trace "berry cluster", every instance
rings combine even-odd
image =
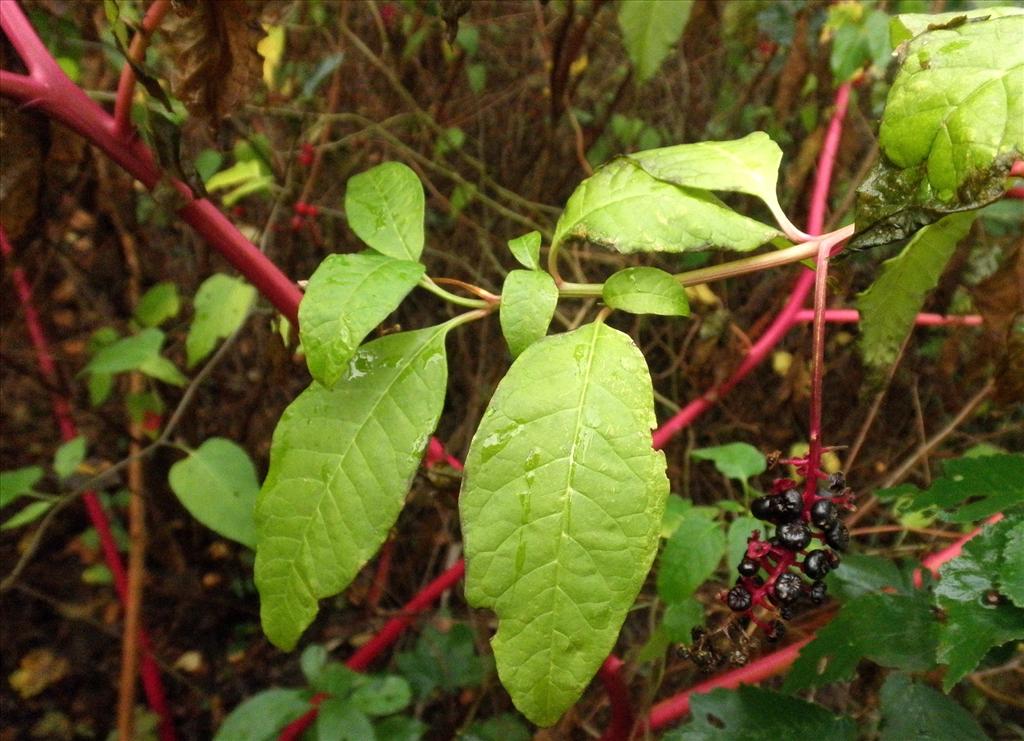
[[[769,641],[778,641],[785,632],[784,620],[788,620],[801,599],[819,605],[827,599],[824,577],[841,563],[837,552],[845,551],[849,543],[849,531],[840,520],[840,510],[853,510],[853,495],[841,472],[826,476],[813,468],[806,457],[780,461],[793,465],[807,483],[798,487],[797,482],[789,478],[778,478],[773,483],[769,495],[756,498],[751,504],[751,511],[758,518],[774,526],[774,535],[767,532],[764,540],[756,529],[749,538],[745,556],[738,565],[739,575],[734,586],[721,595],[728,607],[746,620],[751,620],[764,630]],[[808,551],[813,540],[821,540],[825,547]]]
[[[681,657],[691,659],[703,673],[709,673],[727,664],[734,667],[744,666],[749,660],[748,652],[751,648],[752,641],[747,635],[741,632],[737,641],[730,636],[727,627],[711,633],[700,627],[694,627],[691,631],[692,645],[688,648],[680,648]]]

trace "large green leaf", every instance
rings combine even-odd
[[[914,682],[903,674],[893,674],[886,681],[881,690],[882,732],[880,741],[944,741],[952,739],[959,741],[987,741],[988,737],[967,710],[954,701],[926,685]]]
[[[636,0],[619,3],[618,21],[623,34],[623,41],[633,65],[638,84],[644,82],[656,73],[674,45],[679,40],[691,13],[693,0]]]
[[[222,274],[214,274],[203,282],[196,294],[194,302],[195,316],[186,337],[187,364],[190,368],[207,356],[214,348],[219,339],[228,337],[242,325],[256,297],[256,289],[242,279]]]
[[[868,181],[859,190],[856,219],[859,233],[851,244],[862,247],[898,240],[945,214],[976,208],[1001,197],[1009,168],[1024,150],[1024,19],[1024,15],[1007,15],[969,22],[955,21],[917,35],[900,48],[902,65],[889,94],[879,133],[882,157]]]
[[[308,366],[313,377],[324,386],[332,387],[343,374],[356,350],[367,334],[392,312],[417,283],[425,269],[421,263],[397,259],[367,251],[362,253],[327,256],[311,277],[299,308],[300,337]]]
[[[397,259],[418,260],[422,252],[424,241],[425,198],[422,185],[414,171],[402,163],[387,162],[352,177],[348,180],[345,197],[345,210],[349,226],[366,244],[384,254]]]
[[[890,26],[891,44],[896,45],[935,28],[953,24],[957,25],[966,21],[1024,14],[1024,8],[1008,6],[988,7],[934,14],[900,14],[891,20]]]
[[[261,618],[265,632],[276,645],[290,650],[317,613],[317,600],[341,592],[383,542],[401,510],[409,486],[442,409],[447,376],[444,340],[448,326],[441,326],[386,336],[364,345],[353,358],[345,375],[332,390],[314,382],[284,411],[273,436],[269,471],[257,501],[256,520],[258,543],[254,574],[261,598]]]
[[[911,331],[917,314],[923,305],[927,292],[935,287],[958,242],[967,235],[975,218],[974,212],[949,215],[936,223],[920,230],[899,254],[884,263],[880,275],[868,289],[859,295],[857,302],[861,315],[861,351],[866,363],[876,368],[890,365],[895,361],[904,338]]]
[[[666,272],[652,267],[632,267],[621,270],[609,277],[602,287],[602,298],[607,305],[613,308],[637,314],[654,314],[668,316],[685,316],[689,314],[689,306],[685,291],[679,282]]]
[[[489,404],[468,455],[460,505],[467,564],[466,596],[472,605],[494,609],[500,622],[492,642],[499,675],[517,707],[536,724],[551,725],[577,699],[612,647],[620,627],[645,578],[655,554],[668,487],[663,453],[652,450],[650,434],[655,422],[651,382],[644,358],[627,335],[598,323],[533,343],[514,363]]]
[[[188,457],[174,464],[169,471],[169,485],[184,507],[199,521],[221,535],[254,549],[257,544],[254,520],[254,507],[259,488],[255,467],[246,452],[232,441],[222,438],[212,438],[205,441],[197,450],[191,451]]]
[[[653,251],[680,252],[718,248],[749,251],[779,235],[777,230],[733,211],[707,190],[675,185],[652,176],[633,159],[620,157],[604,165],[580,184],[569,199],[556,227],[553,244],[558,245],[568,238],[580,239],[624,253]]]
[[[558,290],[551,276],[545,272],[530,270],[514,270],[509,272],[503,284],[499,317],[501,328],[513,358],[518,357],[528,346],[546,335],[557,304]]]

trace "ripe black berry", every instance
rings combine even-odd
[[[802,566],[803,572],[812,579],[822,579],[832,568],[832,560],[830,557],[830,552],[825,550],[815,550],[808,554],[804,560]]]
[[[811,539],[811,534],[806,525],[801,522],[791,522],[783,525],[778,529],[778,537],[782,546],[793,551],[800,551],[807,547]]]
[[[767,497],[756,497],[751,503],[750,508],[753,515],[757,518],[761,520],[769,521],[771,517],[771,507]]]
[[[785,635],[786,629],[784,623],[775,619],[769,627],[766,638],[770,642],[777,642]]]
[[[819,500],[813,504],[810,510],[810,517],[814,525],[824,530],[831,528],[838,521],[838,512],[835,506],[831,501],[825,500]]]
[[[779,523],[791,522],[799,518],[802,512],[803,502],[801,493],[796,489],[790,489],[786,491],[770,498],[771,512],[773,521]]]
[[[823,581],[815,581],[810,590],[809,595],[812,602],[817,605],[822,603],[826,600],[827,586]]]
[[[828,545],[840,551],[845,551],[849,544],[850,535],[846,526],[838,522],[826,531],[826,541]]]
[[[744,557],[738,565],[737,570],[740,575],[746,577],[751,577],[758,573],[760,567],[756,562],[750,559]]]
[[[728,591],[726,602],[731,609],[736,612],[744,612],[750,608],[752,604],[752,597],[750,592],[743,586],[735,586]]]
[[[792,607],[788,606],[783,606],[779,611],[780,617],[784,620],[791,620],[794,614]]]
[[[803,583],[799,576],[793,573],[787,572],[780,575],[773,586],[773,595],[777,602],[782,605],[790,604],[798,598],[802,590]]]

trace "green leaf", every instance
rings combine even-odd
[[[767,466],[765,456],[756,448],[746,443],[736,442],[718,446],[698,449],[691,451],[691,457],[698,460],[711,460],[719,472],[729,478],[742,482],[765,471]]]
[[[34,487],[42,479],[44,472],[40,466],[31,466],[0,473],[0,507],[4,507],[25,495],[34,493]]]
[[[492,717],[482,721],[477,721],[464,733],[459,735],[459,741],[530,741],[531,737],[530,731],[519,717],[511,713],[507,713]]]
[[[91,405],[95,407],[101,405],[109,396],[113,388],[114,380],[114,376],[107,373],[91,373],[88,378],[87,383]]]
[[[514,270],[509,272],[503,284],[499,318],[503,334],[513,358],[517,357],[529,346],[546,335],[557,304],[558,290],[552,278],[548,273],[530,270]]]
[[[754,530],[765,531],[765,524],[755,518],[748,516],[741,516],[734,519],[730,525],[727,536],[727,561],[728,573],[730,577],[736,574],[736,568],[745,555],[748,543],[748,539]]]
[[[928,686],[915,682],[901,674],[891,674],[881,689],[882,732],[880,741],[945,741],[952,739],[959,741],[987,741],[988,737],[967,710],[952,700]]]
[[[340,662],[327,662],[315,676],[308,679],[311,689],[337,697],[345,697],[357,686],[365,681],[365,675],[357,673]]]
[[[940,571],[940,578],[935,590],[937,601],[945,614],[938,651],[938,659],[949,666],[943,681],[943,689],[948,692],[958,681],[975,668],[990,648],[1024,637],[1024,609],[1001,599],[999,590],[1004,579],[1005,550],[1010,533],[1024,522],[1023,517],[1008,517],[988,527],[965,545],[961,556],[945,564]]]
[[[667,541],[659,561],[657,572],[657,585],[659,596],[665,601],[670,603],[682,601],[693,594],[716,570],[725,551],[725,536],[719,523],[703,516],[688,514]]]
[[[692,720],[687,726],[664,736],[664,741],[774,741],[778,739],[814,739],[818,741],[854,741],[858,729],[852,719],[835,716],[824,707],[774,692],[744,685],[735,690],[716,689],[706,694],[695,694],[692,699]]]
[[[429,729],[427,725],[418,719],[403,715],[396,715],[379,721],[374,725],[374,730],[377,741],[419,741]]]
[[[80,435],[61,445],[54,454],[53,469],[59,478],[66,479],[74,473],[85,458],[87,441],[84,436]]]
[[[682,522],[688,510],[693,508],[692,502],[677,495],[670,495],[667,499],[660,532],[660,537],[667,538],[672,535]]]
[[[643,83],[656,73],[674,45],[679,41],[692,10],[693,0],[647,0],[643,2],[623,2],[619,4],[618,20],[623,36],[623,41],[635,71],[637,83]]]
[[[137,334],[117,340],[99,349],[82,371],[84,373],[115,374],[139,369],[147,361],[159,356],[165,337],[163,332],[155,328],[147,328]]]
[[[256,297],[256,289],[241,279],[222,274],[215,274],[204,281],[197,292],[194,302],[195,315],[186,338],[187,367],[192,368],[212,351],[219,339],[228,337],[241,327]]]
[[[974,212],[950,215],[934,224],[921,229],[899,254],[884,263],[880,275],[869,288],[858,296],[857,304],[861,314],[861,351],[867,364],[876,368],[888,366],[895,362],[901,344],[912,328],[917,314],[923,305],[927,292],[934,288],[958,242],[968,234],[975,217]]]
[[[406,708],[412,702],[412,690],[407,680],[403,677],[395,675],[386,675],[377,677],[372,677],[366,682],[355,689],[349,698],[352,705],[362,712],[370,716],[383,716],[398,712]]]
[[[1006,544],[1003,554],[1003,567],[1001,575],[1002,586],[1001,591],[1014,602],[1017,607],[1024,608],[1024,522],[1020,522],[1011,527],[1006,536]]]
[[[311,276],[299,308],[300,337],[310,371],[314,378],[324,386],[332,387],[347,369],[349,362],[363,339],[394,310],[417,283],[426,268],[420,263],[390,257],[367,251],[358,254],[329,255]]]
[[[692,641],[691,629],[703,623],[705,618],[703,604],[691,596],[681,601],[668,604],[664,613],[661,626],[668,641],[690,645]]]
[[[186,458],[173,464],[169,473],[170,486],[181,503],[195,518],[218,534],[252,548],[256,547],[256,534],[254,522],[254,509],[259,486],[255,468],[247,453],[232,441],[222,438],[210,438]]]
[[[176,284],[168,282],[161,282],[152,287],[140,298],[135,310],[135,318],[143,327],[155,327],[167,320],[176,316],[180,309],[180,299]]]
[[[290,722],[304,714],[309,708],[308,695],[301,690],[295,689],[273,688],[261,692],[247,699],[230,713],[215,735],[214,741],[270,741],[277,738],[279,731]]]
[[[327,664],[328,658],[328,654],[326,648],[319,644],[311,644],[304,649],[300,657],[300,669],[307,682],[312,684],[316,680]]]
[[[841,565],[827,576],[828,591],[842,601],[847,601],[867,594],[895,590],[898,594],[909,596],[913,594],[914,588],[910,575],[902,570],[889,558],[852,553],[843,555]]]
[[[1002,196],[1009,168],[1024,150],[1024,43],[1024,15],[1010,15],[981,21],[953,23],[920,34],[900,47],[902,64],[890,90],[880,128],[879,142],[883,156],[870,177],[858,190],[856,221],[859,233],[850,244],[857,248],[899,240],[948,213],[978,208]]]
[[[580,184],[569,199],[556,227],[553,244],[557,246],[567,239],[579,239],[624,253],[656,251],[661,252],[682,252],[718,248],[749,251],[779,236],[779,231],[734,212],[710,192],[696,188],[677,186],[651,176],[632,158],[620,157],[604,165]]]
[[[371,720],[349,701],[336,698],[328,698],[320,704],[314,728],[316,741],[375,741],[376,738]]]
[[[789,692],[850,679],[862,657],[884,666],[916,671],[933,668],[939,627],[929,600],[921,595],[868,594],[847,602],[832,621],[818,632],[814,640],[802,649],[783,685],[783,690]]]
[[[398,667],[414,688],[417,698],[425,698],[438,689],[448,693],[459,689],[479,685],[482,681],[487,669],[485,661],[477,655],[472,632],[466,625],[457,624],[445,633],[432,626],[427,626],[419,637],[414,650],[398,654],[396,661]]]
[[[0,530],[8,530],[17,528],[31,523],[37,520],[41,517],[53,506],[55,502],[47,500],[45,501],[35,501],[28,504],[1,525]]]
[[[666,316],[688,316],[689,307],[684,288],[669,273],[652,267],[631,267],[619,271],[611,276],[604,284],[602,290],[602,298],[609,307],[637,314],[654,314]]]
[[[493,608],[500,622],[492,642],[499,675],[517,707],[536,724],[551,725],[577,699],[609,652],[655,556],[668,487],[664,455],[651,447],[650,432],[655,423],[651,382],[643,355],[627,335],[597,322],[535,343],[519,356],[497,389],[470,446],[459,502],[467,562],[466,597],[473,606]]]
[[[859,5],[843,4],[830,6],[827,27],[833,30],[830,64],[836,84],[848,81],[869,62],[884,72],[892,50],[889,39],[889,17],[884,11],[874,10],[865,12]],[[851,8],[856,8],[851,14]]]
[[[954,522],[973,522],[999,512],[1007,512],[1024,508],[1024,454],[997,454],[982,457],[970,458],[963,457],[946,462],[943,467],[943,475],[933,481],[929,489],[922,492],[911,486],[900,487],[900,493],[914,493],[910,506],[914,511],[938,507],[941,518]]]
[[[138,370],[146,375],[174,386],[183,386],[187,383],[187,379],[170,360],[160,355],[157,355],[152,357],[148,358],[139,365]]]
[[[261,162],[255,158],[247,161],[238,162],[230,167],[218,172],[205,181],[205,188],[211,192],[248,184],[259,180],[264,174]]]
[[[447,376],[444,341],[447,325],[385,336],[361,347],[345,375],[332,390],[314,382],[285,410],[274,433],[269,471],[256,505],[258,543],[254,577],[261,596],[261,617],[266,634],[278,646],[289,650],[316,615],[318,599],[340,593],[385,540],[400,511],[408,489],[442,409]]]
[[[509,249],[520,265],[529,270],[541,270],[539,255],[541,243],[541,234],[537,231],[532,231],[507,242]]]
[[[1024,14],[1024,9],[1011,6],[987,7],[934,14],[901,14],[891,19],[891,42],[894,46],[928,31],[932,29],[949,25],[953,26],[958,25],[966,21]]]
[[[348,180],[345,198],[345,210],[349,225],[359,238],[377,251],[394,258],[418,261],[424,245],[425,198],[422,185],[414,171],[402,163],[387,162],[352,177]]]

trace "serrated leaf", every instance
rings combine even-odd
[[[646,0],[642,2],[623,2],[619,4],[618,20],[623,36],[623,41],[634,68],[637,82],[642,84],[656,73],[674,45],[678,42],[691,13],[693,0]]]
[[[316,380],[326,387],[332,387],[343,374],[356,350],[365,337],[396,308],[417,283],[425,269],[421,263],[397,259],[367,251],[362,253],[328,256],[311,276],[299,308],[300,338],[310,372]]]
[[[832,621],[818,632],[814,640],[802,649],[783,685],[783,690],[789,692],[845,680],[852,677],[859,661],[867,658],[883,666],[918,671],[933,668],[939,625],[932,611],[930,601],[922,595],[867,594],[847,602]]]
[[[903,571],[889,558],[852,553],[843,555],[840,566],[827,576],[828,591],[842,601],[847,601],[868,594],[895,590],[899,594],[910,596],[915,591],[909,574]]]
[[[214,274],[202,283],[194,299],[195,316],[186,337],[187,368],[191,368],[212,352],[218,340],[230,336],[242,325],[256,297],[256,289],[241,279],[222,274]]]
[[[470,447],[460,503],[467,564],[466,597],[473,606],[493,608],[500,622],[492,642],[499,675],[517,707],[536,724],[551,725],[580,695],[609,652],[654,558],[668,487],[663,453],[652,450],[650,432],[655,423],[651,382],[643,356],[627,335],[601,324],[590,324],[571,332],[545,338],[526,349],[497,388]]]
[[[400,162],[387,162],[352,177],[348,180],[345,197],[345,210],[349,226],[366,244],[380,252],[393,258],[417,261],[421,255],[424,243],[425,198],[422,185],[415,172]]]
[[[139,300],[135,310],[135,317],[140,324],[145,327],[154,327],[177,315],[180,309],[180,299],[176,284],[168,282],[161,282],[148,289]]]
[[[613,308],[637,314],[653,314],[667,316],[687,316],[690,310],[684,288],[669,273],[652,267],[632,267],[618,271],[607,279],[602,288],[602,297],[605,304]]]
[[[965,22],[1005,16],[1024,14],[1024,9],[1010,6],[988,7],[933,14],[901,14],[892,18],[890,25],[891,43],[895,46],[932,29]]]
[[[734,690],[717,689],[705,694],[695,694],[691,700],[693,720],[683,728],[665,735],[664,741],[768,741],[778,739],[814,739],[818,741],[854,741],[858,730],[852,719],[835,716],[824,707],[774,692],[743,685]]]
[[[988,737],[967,710],[948,697],[925,685],[915,682],[901,674],[891,674],[880,691],[882,730],[880,741],[945,741],[951,739],[958,741],[987,741]]]
[[[83,373],[115,374],[139,369],[146,361],[158,356],[166,335],[157,328],[147,328],[137,334],[117,340],[99,349],[82,371]]]
[[[509,249],[517,261],[525,268],[529,270],[540,270],[539,254],[541,243],[541,234],[537,231],[532,231],[519,237],[512,239],[507,242]]]
[[[277,738],[280,729],[309,710],[308,694],[298,689],[273,688],[258,693],[244,701],[231,712],[217,731],[213,741],[269,741]]]
[[[745,555],[748,543],[748,539],[754,530],[765,531],[765,524],[755,518],[748,516],[741,516],[734,519],[730,525],[727,535],[727,566],[730,577],[736,573],[736,568]]]
[[[975,217],[974,212],[949,215],[936,223],[921,229],[899,254],[884,263],[880,275],[869,288],[858,296],[857,305],[861,313],[861,331],[860,346],[865,362],[872,367],[881,368],[894,363],[905,336],[911,331],[917,314],[923,305],[927,292],[934,288],[957,245],[969,232]]]
[[[61,445],[54,454],[53,469],[59,478],[64,479],[72,475],[84,459],[86,451],[87,440],[84,436],[80,435]]]
[[[558,291],[553,279],[548,273],[530,270],[514,270],[509,272],[503,284],[499,318],[503,334],[513,358],[517,357],[530,345],[545,336],[557,305]]]
[[[251,548],[256,547],[256,534],[254,522],[254,509],[259,486],[255,468],[247,453],[232,441],[222,438],[210,438],[186,458],[175,463],[169,471],[169,484],[183,506],[200,522],[221,535]]]
[[[656,251],[661,252],[682,252],[715,248],[749,251],[779,236],[779,231],[734,212],[710,192],[696,188],[679,186],[654,178],[629,157],[619,157],[600,167],[595,174],[581,183],[570,197],[556,227],[553,244],[558,246],[566,239],[580,239],[624,253]]]
[[[274,433],[268,474],[257,501],[256,520],[258,543],[254,577],[261,596],[261,617],[266,634],[276,645],[289,650],[317,613],[318,599],[340,593],[381,545],[397,517],[443,405],[447,374],[444,340],[447,325],[389,335],[362,346],[353,359],[346,374],[332,390],[314,382],[284,412]]]
[[[42,479],[44,472],[40,466],[31,466],[0,473],[0,507],[4,507],[25,495],[33,493],[35,485]]]
[[[691,457],[697,460],[708,460],[713,462],[717,470],[728,478],[742,482],[765,471],[767,467],[765,456],[756,448],[746,443],[737,442],[711,447],[698,449],[691,451]]]
[[[657,572],[657,585],[659,596],[668,603],[679,602],[691,596],[716,570],[725,551],[726,540],[720,523],[705,517],[688,513],[668,540],[659,560]]]

